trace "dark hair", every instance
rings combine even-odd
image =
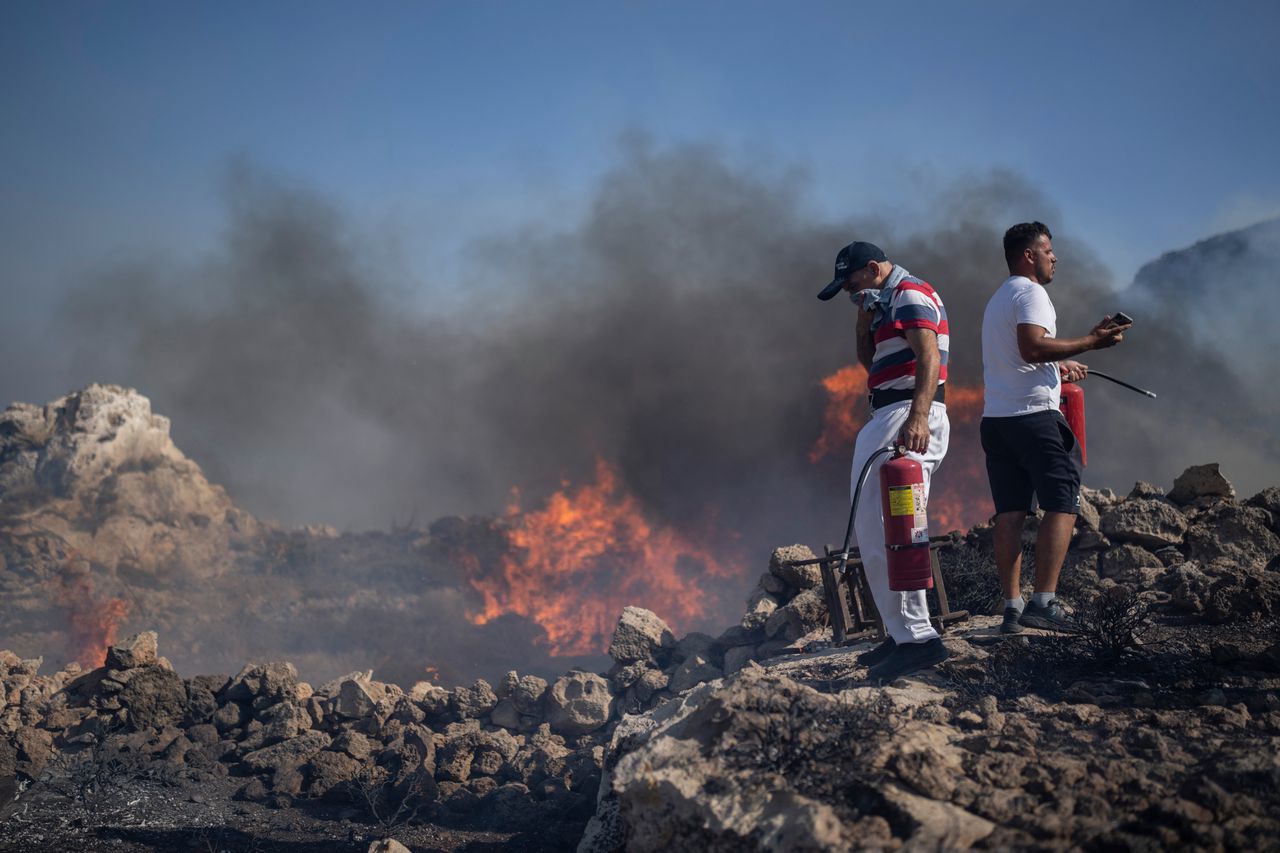
[[[1025,250],[1033,246],[1041,235],[1051,240],[1052,236],[1047,226],[1039,221],[1027,223],[1021,223],[1013,226],[1006,231],[1003,240],[1004,252],[1007,264],[1011,272],[1014,266],[1023,255]]]

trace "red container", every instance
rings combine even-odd
[[[889,586],[892,591],[913,591],[933,588],[933,578],[929,547],[929,536],[926,509],[927,501],[922,467],[918,461],[897,453],[881,467],[880,475]]]
[[[1060,408],[1079,445],[1082,465],[1087,465],[1086,442],[1086,427],[1084,397],[1084,392],[1078,383],[1070,382],[1063,382],[1061,388]]]

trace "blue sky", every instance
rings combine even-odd
[[[0,6],[0,159],[6,171],[0,209],[0,264],[11,317],[52,297],[83,271],[122,255],[156,253],[183,259],[216,244],[225,216],[219,180],[236,156],[316,189],[338,203],[356,226],[396,244],[411,280],[448,286],[474,238],[524,225],[573,220],[616,155],[620,136],[641,131],[657,143],[704,142],[723,147],[728,157],[772,170],[803,169],[815,213],[837,221],[887,205],[927,203],[930,188],[971,173],[1008,168],[1044,192],[1055,229],[1087,241],[1125,284],[1141,262],[1210,234],[1280,213],[1280,171],[1275,167],[1280,91],[1280,3],[1025,3],[479,2],[354,3],[12,2]]]

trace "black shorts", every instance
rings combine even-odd
[[[1040,508],[1049,511],[1076,514],[1079,506],[1080,472],[1078,443],[1059,410],[1046,410],[1012,417],[983,417],[980,428],[981,442],[986,455],[986,466],[996,513],[1033,510],[1033,494],[1038,500]]]

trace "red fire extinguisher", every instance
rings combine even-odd
[[[933,576],[929,550],[929,535],[926,509],[927,501],[924,476],[921,464],[905,455],[905,448],[896,447],[892,458],[883,464],[880,471],[882,501],[889,586],[892,591],[913,591],[933,588]]]
[[[1084,391],[1077,382],[1062,382],[1061,389],[1060,408],[1080,448],[1080,465],[1087,465],[1085,422]]]

